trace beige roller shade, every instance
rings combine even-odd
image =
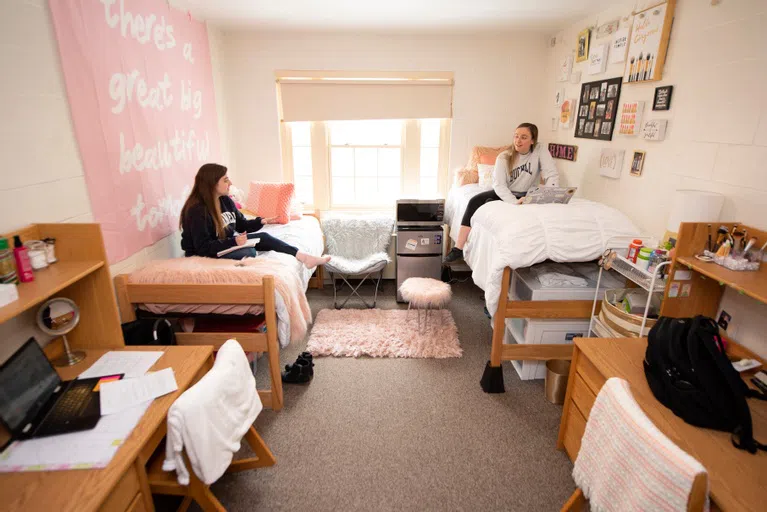
[[[374,119],[420,119],[452,117],[452,74],[436,73],[432,76],[424,74],[409,77],[379,76],[351,76],[347,78],[336,76],[282,76],[277,79],[281,106],[281,119],[286,122],[303,121],[359,120]]]

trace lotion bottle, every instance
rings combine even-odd
[[[14,238],[14,254],[18,277],[21,282],[29,282],[34,281],[34,276],[27,248],[22,243],[20,238],[17,234]]]

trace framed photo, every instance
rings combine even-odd
[[[632,157],[631,164],[630,175],[637,177],[641,177],[645,158],[645,151],[635,150]]]
[[[673,90],[673,86],[664,86],[655,88],[654,98],[653,103],[652,110],[657,111],[662,111],[669,110],[670,108],[671,99]]]
[[[661,80],[669,41],[675,6],[675,1],[669,1],[637,13],[634,17],[625,64],[623,83],[631,83]]]
[[[579,97],[581,101],[578,109],[574,111],[576,115],[575,124],[576,124],[575,137],[610,141],[616,126],[618,117],[619,100],[622,77],[615,77],[582,84]]]
[[[584,61],[588,59],[589,51],[590,29],[587,28],[578,34],[576,50],[576,62],[580,62]]]

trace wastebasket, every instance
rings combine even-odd
[[[563,404],[565,398],[571,362],[567,360],[550,360],[546,362],[545,393],[547,400],[554,404]]]

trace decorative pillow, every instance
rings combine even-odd
[[[456,184],[458,187],[474,183],[478,183],[479,179],[477,170],[461,169],[456,172]]]
[[[266,218],[274,218],[273,223],[286,224],[290,221],[291,202],[294,196],[294,184],[290,183],[281,183],[251,182],[249,188],[249,192],[246,200],[245,207],[259,217]]]
[[[246,197],[243,191],[234,185],[231,185],[229,192],[229,195],[235,203],[235,205],[238,209],[242,209],[245,202]]]
[[[512,145],[506,145],[508,146],[494,147],[475,146],[472,150],[469,162],[466,168],[470,170],[476,170],[478,164],[494,165],[497,157],[500,153],[512,147]]]
[[[481,162],[478,166],[478,182],[481,187],[489,189],[493,187],[493,181],[494,165],[483,164]]]

